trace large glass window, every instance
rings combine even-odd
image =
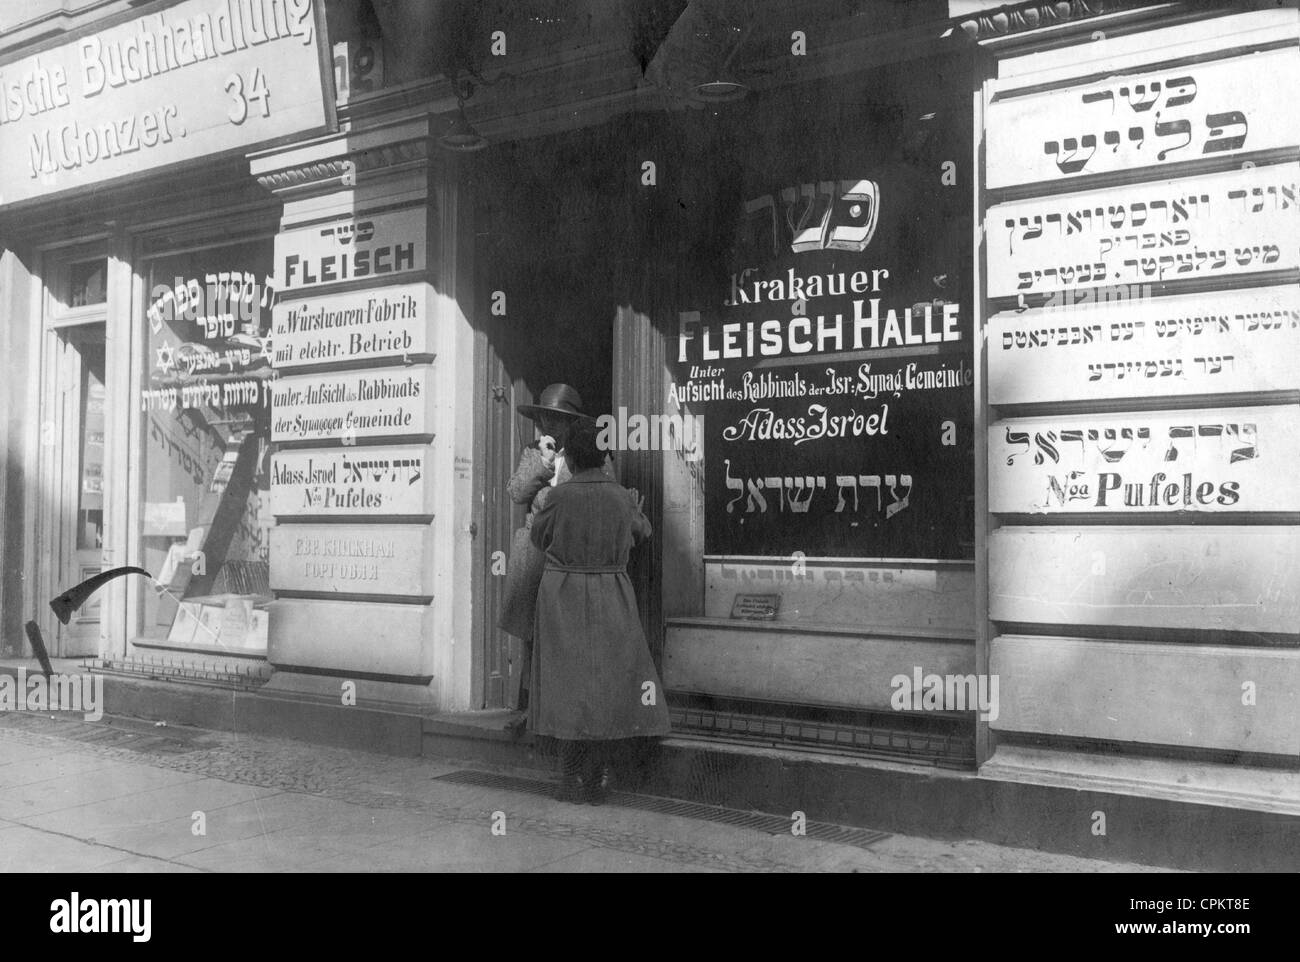
[[[854,628],[935,627],[964,632],[973,624],[973,393],[969,186],[958,176],[970,151],[968,106],[958,89],[921,70],[886,67],[850,81],[748,99],[723,112],[686,116],[686,155],[699,158],[682,189],[683,208],[704,213],[679,221],[678,261],[692,265],[677,290],[677,329],[669,339],[668,415],[682,415],[683,457],[665,457],[665,602],[684,615]],[[676,600],[692,593],[686,575],[705,589],[693,611]]]
[[[253,652],[266,649],[266,603],[270,601],[267,527],[271,524],[269,497],[269,447],[270,309],[265,283],[272,269],[272,244],[268,241],[207,248],[153,258],[145,267],[147,297],[144,378],[139,407],[143,426],[141,533],[143,562],[160,586],[147,594],[139,641],[211,651]]]

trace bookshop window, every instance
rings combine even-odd
[[[141,641],[213,651],[256,652],[266,647],[266,606],[269,601],[269,448],[270,308],[265,285],[272,268],[272,243],[268,241],[200,249],[156,258],[146,263],[146,352],[140,409],[143,441],[141,532],[144,566],[156,574],[157,586],[146,593]]]

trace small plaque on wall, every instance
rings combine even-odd
[[[780,604],[780,594],[764,594],[738,593],[735,597],[730,618],[734,619],[753,620],[774,620]]]

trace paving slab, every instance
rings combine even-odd
[[[0,769],[15,764],[21,764],[25,766],[37,760],[48,758],[50,754],[49,748],[45,746],[15,741],[0,735]],[[0,772],[0,785],[4,785],[17,772]],[[64,749],[71,754],[70,749]]]
[[[402,850],[424,867],[411,870],[449,872],[520,872],[554,861],[589,847],[589,843],[573,838],[555,838],[522,831],[512,831],[507,819],[504,836],[492,834],[493,819],[486,817],[480,820],[469,820],[443,825],[412,838],[376,846],[373,851],[374,861],[385,862]]]
[[[624,873],[653,874],[708,873],[719,874],[725,870],[693,864],[590,847],[567,857],[527,870],[531,873]]]
[[[94,870],[103,865],[131,857],[132,853],[26,826],[16,826],[2,835],[3,843],[0,847],[0,873],[40,873],[61,872],[70,873]]]
[[[177,861],[187,866],[221,872],[301,872],[312,863],[328,858],[335,859],[347,855],[318,836],[297,831],[289,831],[282,833],[271,833],[216,845],[178,857]]]
[[[0,793],[23,786],[47,781],[64,776],[80,774],[103,769],[112,766],[112,760],[86,752],[67,750],[52,755],[47,751],[41,751],[41,746],[32,746],[33,754],[25,758],[20,758],[0,769]]]
[[[206,840],[209,824],[221,827],[223,811],[239,803],[276,794],[275,789],[200,778],[177,785],[171,785],[24,818],[24,823],[32,827],[81,836],[89,840],[110,844],[148,855],[167,857],[209,846]],[[203,814],[201,822],[194,819],[195,812]],[[195,835],[195,827],[203,829],[204,835]]]
[[[118,861],[106,863],[88,871],[99,873],[162,874],[188,874],[203,873],[202,869],[166,860],[136,856],[132,856]]]
[[[156,787],[181,785],[198,780],[197,776],[137,763],[118,763],[63,775],[0,790],[0,817],[23,820],[33,816],[136,794]]]

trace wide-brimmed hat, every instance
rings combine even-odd
[[[536,404],[519,405],[517,409],[520,414],[533,419],[544,413],[553,414],[584,420],[593,420],[590,416],[585,414],[582,409],[582,400],[576,389],[564,383],[555,383],[547,386],[541,393]]]

